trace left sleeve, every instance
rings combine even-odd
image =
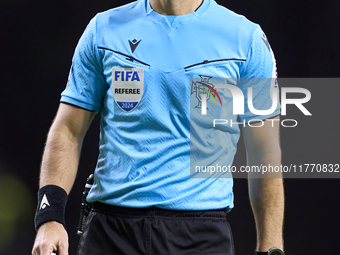
[[[239,116],[243,123],[243,119],[247,122],[252,119],[263,120],[276,116],[280,114],[280,104],[278,98],[278,89],[277,76],[276,61],[273,52],[265,34],[258,25],[253,34],[252,42],[249,48],[246,62],[241,74],[241,78],[239,84],[240,87],[243,92],[245,101],[244,115]],[[252,99],[251,101],[253,108],[258,111],[251,110],[248,101],[248,88],[252,87]],[[274,90],[277,91],[277,104],[274,106],[272,98],[273,98]],[[270,112],[269,109],[273,109]],[[264,111],[267,110],[267,113]]]

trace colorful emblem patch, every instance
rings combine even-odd
[[[112,86],[113,94],[115,101],[120,108],[125,112],[129,112],[136,108],[140,101],[142,97],[143,93],[144,73],[142,68],[112,68]]]

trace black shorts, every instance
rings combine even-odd
[[[96,203],[88,218],[83,236],[81,238],[78,250],[78,255],[190,255],[196,255],[200,254],[211,255],[234,255],[234,250],[233,241],[230,226],[226,219],[226,213],[222,210],[198,211],[181,211],[160,209],[155,207],[139,209],[133,208],[126,208],[107,205],[100,203]]]

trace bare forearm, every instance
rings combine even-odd
[[[40,187],[51,184],[56,185],[61,187],[68,193],[69,193],[73,185],[76,175],[78,166],[80,150],[81,144],[69,134],[66,128],[58,127],[53,127],[53,125],[49,133],[44,152],[41,166],[40,181]]]
[[[81,146],[87,130],[94,117],[95,113],[67,104],[61,103],[56,117],[48,135],[41,166],[40,181],[40,188],[47,185],[56,185],[62,188],[69,193],[73,185],[77,171]],[[58,251],[58,254],[63,255],[68,254],[68,236],[64,227],[58,219],[60,220],[60,211],[65,208],[60,209],[61,205],[53,205],[60,208],[53,211],[58,214],[55,218],[57,220],[49,219],[47,222],[43,220],[38,230],[34,245],[32,250],[32,254],[51,254],[52,251]]]
[[[276,247],[283,248],[282,227],[283,223],[284,201],[283,188],[282,179],[274,178],[276,179],[254,179],[249,183],[249,187],[251,195],[251,201],[256,223],[257,229],[257,249],[261,251],[266,251],[272,247]],[[254,190],[258,190],[260,192],[255,192]]]
[[[266,251],[270,248],[273,247],[283,248],[283,239],[282,235],[283,229],[284,205],[284,195],[283,182],[282,178],[268,178],[268,176],[260,176],[249,175],[249,194],[257,228],[257,250],[262,251]],[[266,165],[270,164],[271,166],[280,165],[280,153],[259,157],[253,160],[249,160],[249,164],[254,165]],[[275,177],[280,177],[276,175]]]

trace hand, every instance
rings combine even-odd
[[[32,255],[51,255],[52,251],[57,251],[59,255],[68,255],[68,235],[63,225],[57,222],[49,222],[45,223],[39,227],[34,244],[32,251]]]

